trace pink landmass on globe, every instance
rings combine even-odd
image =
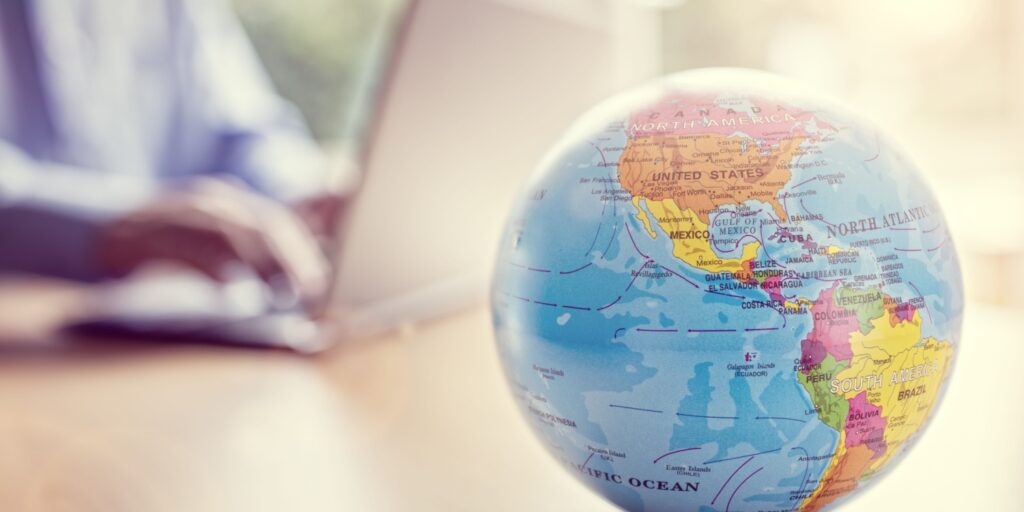
[[[833,126],[817,118],[810,112],[777,102],[755,97],[739,96],[735,97],[676,93],[665,96],[652,106],[636,111],[630,116],[628,128],[631,137],[669,135],[686,136],[706,134],[718,134],[727,136],[742,133],[758,141],[760,146],[773,146],[784,140],[794,137],[820,139],[820,131],[837,131]]]
[[[781,283],[783,280],[782,276],[775,275],[767,278],[760,286],[761,289],[766,292],[773,301],[785,302],[786,298],[781,293]]]
[[[849,401],[850,406],[845,428],[846,434],[846,447],[848,448],[862,444],[871,449],[874,454],[873,458],[883,455],[888,447],[884,439],[886,419],[882,414],[881,408],[867,401],[866,391],[860,393]]]
[[[824,353],[830,354],[838,361],[849,360],[853,357],[849,340],[851,333],[859,329],[860,325],[855,311],[837,306],[834,299],[834,291],[839,285],[838,281],[829,289],[824,290],[814,302],[810,312],[815,320],[814,327],[802,344],[805,348],[804,352],[805,356],[809,354],[816,357],[820,353],[820,360],[805,360],[803,365],[810,367],[819,363],[825,358]],[[824,352],[813,346],[819,343]]]

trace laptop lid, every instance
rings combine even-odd
[[[346,227],[338,252],[334,304],[358,325],[343,330],[359,332],[429,317],[464,306],[484,296],[502,224],[519,188],[547,150],[578,115],[614,90],[620,82],[614,71],[612,38],[607,28],[492,0],[418,0],[411,3],[387,67],[376,107],[367,126],[368,139],[362,151],[363,182],[345,221]]]

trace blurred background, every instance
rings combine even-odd
[[[503,128],[533,135],[502,158],[513,172],[506,181],[462,183],[480,193],[487,214],[470,230],[486,258],[475,257],[473,267],[488,268],[501,221],[520,183],[570,122],[604,96],[668,73],[706,66],[745,66],[788,75],[841,98],[903,145],[931,184],[943,206],[960,255],[968,301],[963,349],[946,403],[919,448],[884,483],[851,504],[849,510],[886,510],[919,505],[928,510],[1024,510],[1024,451],[1016,440],[1024,389],[1013,385],[1018,316],[1024,309],[1024,290],[1015,269],[1024,263],[1024,154],[1016,147],[1024,128],[1024,6],[1019,0],[861,0],[418,0],[435,15],[405,51],[421,60],[402,80],[400,112],[410,118],[404,132],[387,123],[391,136],[448,135],[427,114],[451,113],[443,128],[455,130],[495,102],[510,113]],[[514,409],[497,361],[485,302],[478,293],[455,314],[425,322],[402,322],[368,342],[344,343],[317,358],[186,343],[101,342],[37,350],[9,349],[6,341],[50,341],[65,318],[97,305],[97,297],[65,283],[0,276],[0,488],[0,510],[507,510],[608,510],[609,505],[584,489],[546,454]],[[373,133],[377,102],[388,89],[392,53],[400,43],[410,2],[403,0],[229,0],[276,92],[296,107],[314,142],[333,163],[354,161]],[[373,282],[401,272],[385,251],[364,251],[353,283]],[[434,250],[435,263],[447,258],[459,229],[402,233],[410,246]],[[452,153],[451,147],[426,138],[414,159],[386,162],[407,175]],[[459,154],[464,166],[505,147],[487,139]],[[158,295],[159,304],[199,302],[188,288],[181,295]],[[523,69],[557,70],[565,64],[575,75],[523,76]],[[518,96],[507,91],[506,78],[529,90]],[[470,179],[468,167],[451,166],[452,177]],[[387,183],[394,191],[418,190],[415,185]],[[446,93],[467,80],[477,89]],[[503,39],[511,26],[523,39]],[[577,63],[559,62],[567,54],[580,57]],[[423,210],[421,223],[437,223]],[[383,147],[379,156],[403,151]],[[44,231],[41,241],[60,235]]]
[[[532,0],[492,0],[519,8],[606,28],[616,47],[615,67],[608,70],[623,88],[660,74],[700,67],[738,66],[767,70],[796,78],[846,101],[902,144],[932,184],[954,229],[966,273],[965,284],[973,301],[1024,307],[1024,290],[1002,285],[1004,277],[1024,256],[1024,205],[1016,196],[1024,189],[1023,156],[1013,149],[1024,118],[1024,5],[1014,0],[989,0],[826,2],[807,0],[769,0],[753,2],[734,0],[565,0],[555,3]],[[234,0],[234,5],[280,93],[300,107],[317,138],[331,148],[359,134],[360,100],[373,82],[404,7],[403,0]]]
[[[408,5],[402,0],[305,0],[299,4],[277,0],[233,0],[233,5],[279,93],[289,99],[301,110],[314,136],[325,144],[333,144],[358,135],[349,120],[359,116],[361,106],[366,106],[365,89],[375,86],[403,13]]]

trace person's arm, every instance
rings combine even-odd
[[[144,178],[52,164],[35,160],[0,140],[0,273],[28,273],[88,282],[124,276],[148,262],[167,261],[191,267],[217,279],[230,277],[224,273],[232,262],[243,263],[276,288],[306,302],[315,303],[325,290],[327,266],[307,229],[284,207],[233,183],[209,178],[191,178],[159,185]]]
[[[322,157],[304,131],[296,115],[271,91],[245,38],[226,6],[215,0],[181,0],[173,39],[180,47],[174,54],[183,74],[175,83],[175,94],[184,101],[176,106],[179,114],[197,120],[172,127],[174,141],[192,136],[194,145],[175,146],[174,162],[201,162],[170,173],[182,185],[169,187],[167,181],[50,164],[36,160],[0,140],[0,271],[28,272],[88,281],[125,273],[146,262],[158,260],[177,261],[218,276],[222,261],[237,260],[249,265],[269,280],[283,274],[300,293],[315,296],[323,276],[312,239],[282,206],[249,197],[248,186],[285,204],[315,197],[324,190],[326,177]],[[200,175],[228,174],[245,182],[248,187],[236,187],[229,178],[222,186],[195,179]]]
[[[82,281],[96,281],[110,276],[99,260],[99,241],[103,226],[112,219],[138,208],[152,199],[157,190],[155,184],[145,177],[120,175],[36,161],[0,139],[0,271],[40,274]]]

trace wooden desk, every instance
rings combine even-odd
[[[349,345],[312,360],[286,353],[185,345],[121,344],[0,350],[0,510],[47,511],[321,511],[598,511],[612,509],[577,483],[545,454],[514,409],[498,366],[484,307],[421,326],[414,332]],[[1011,313],[974,310],[952,389],[932,428],[902,465],[848,508],[852,510],[892,510],[911,505],[916,510],[1024,510],[1024,495],[1018,482],[1024,471],[1024,449],[1019,441],[1020,405],[1024,392],[1016,373],[1019,350]],[[82,300],[77,294],[34,289],[0,292],[0,328],[10,337],[44,341],[43,329]]]

